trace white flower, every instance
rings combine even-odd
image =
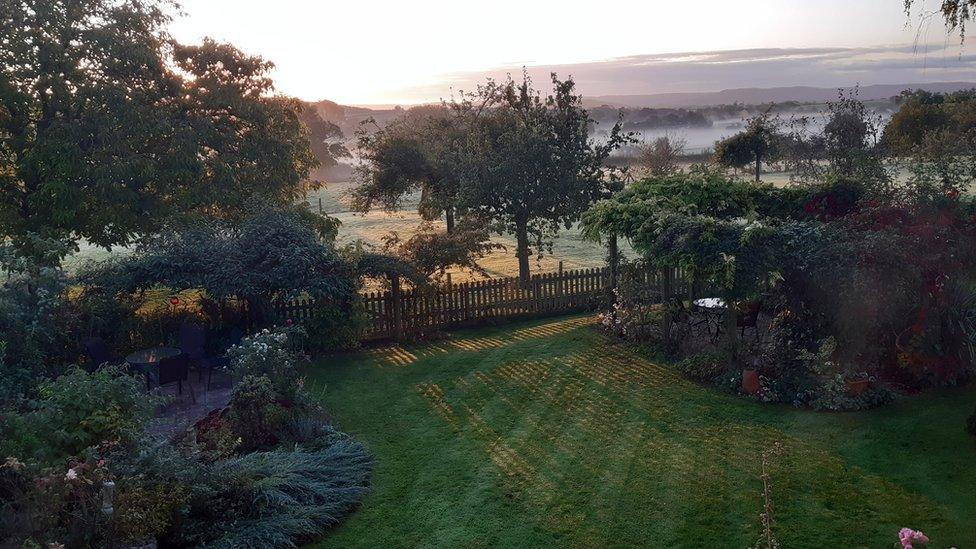
[[[74,468],[69,468],[65,475],[65,479],[69,481],[74,480],[78,477],[77,473]]]

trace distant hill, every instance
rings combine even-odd
[[[788,87],[728,89],[714,92],[663,93],[659,94],[590,96],[585,98],[587,105],[608,105],[622,107],[661,107],[679,108],[698,107],[736,103],[751,104],[789,102],[787,101],[819,103],[837,99],[838,88],[803,86]],[[859,99],[866,100],[886,99],[898,95],[905,89],[922,89],[933,92],[949,92],[976,87],[976,82],[943,82],[937,83],[880,84],[861,86],[859,90]]]

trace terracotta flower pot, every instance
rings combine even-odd
[[[853,396],[856,396],[861,394],[869,388],[871,384],[871,381],[867,379],[863,379],[859,380],[849,380],[845,381],[846,388],[848,393]]]
[[[760,391],[761,385],[758,370],[754,369],[744,369],[742,372],[742,385],[741,387],[742,391],[751,394],[756,394]]]

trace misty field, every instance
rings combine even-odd
[[[401,211],[393,213],[374,211],[364,215],[350,211],[349,195],[354,184],[350,182],[330,183],[324,188],[309,194],[308,200],[312,209],[318,211],[321,199],[322,211],[342,221],[338,238],[340,245],[360,240],[367,245],[381,246],[385,235],[394,230],[404,239],[410,236],[422,221],[416,211],[418,197],[414,196],[405,200]],[[605,266],[606,249],[601,244],[584,240],[578,229],[574,227],[560,232],[553,245],[552,253],[545,252],[541,258],[534,256],[531,261],[532,272],[552,272],[557,270],[560,260],[565,270]],[[511,235],[492,235],[492,241],[504,245],[505,249],[496,250],[480,262],[491,278],[517,276],[518,268],[515,253],[515,238]],[[451,275],[454,281],[464,281],[481,275],[455,272]],[[627,243],[620,243],[624,255],[631,255]]]

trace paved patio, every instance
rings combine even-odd
[[[207,388],[206,376],[200,381],[196,372],[191,372],[188,381],[183,384],[182,395],[174,383],[152,391],[165,397],[167,401],[157,408],[155,417],[148,428],[149,432],[161,438],[169,438],[184,431],[195,422],[212,411],[226,406],[229,401],[233,385],[232,377],[227,372],[214,372],[209,392]]]

